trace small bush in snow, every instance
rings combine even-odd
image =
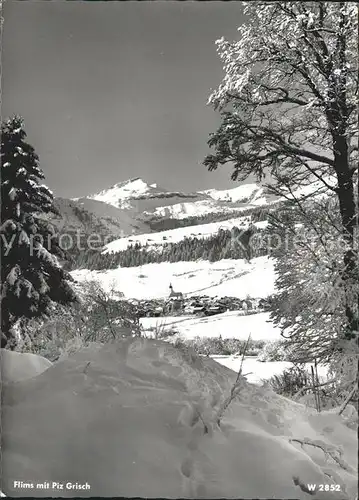
[[[335,379],[335,383],[331,387],[331,395],[340,405],[349,397],[350,403],[358,409],[358,388],[357,384],[358,378],[358,372],[359,350],[357,345],[357,341],[354,339],[344,344],[341,352],[336,354],[329,365],[329,376]],[[351,397],[350,395],[356,386],[356,389]]]
[[[269,383],[273,389],[276,393],[287,397],[291,397],[295,395],[300,389],[302,389],[310,384],[310,378],[309,374],[303,366],[297,365],[293,365],[295,366],[283,371],[280,375],[275,375],[269,379]]]
[[[235,355],[241,356],[246,345],[246,341],[233,338],[227,339],[223,339],[220,337],[196,337],[192,339],[176,339],[176,342],[181,342],[192,348],[197,354],[210,356],[219,355],[226,355],[230,356]],[[265,341],[259,340],[261,341],[252,341],[248,347],[247,345],[246,356],[256,356],[264,346]]]
[[[178,331],[172,326],[166,326],[166,323],[163,321],[159,321],[156,325],[147,329],[143,336],[150,338],[159,339],[168,339],[174,337],[178,335]]]
[[[176,338],[173,344],[173,346],[179,350],[184,356],[187,361],[191,363],[195,362],[198,354],[193,347],[189,345],[189,343],[178,337],[179,338]]]
[[[81,302],[71,307],[55,305],[47,318],[42,320],[32,320],[22,323],[21,327],[25,333],[21,336],[25,340],[15,349],[21,352],[30,352],[42,355],[51,361],[57,360],[62,352],[71,352],[92,342],[105,343],[115,341],[124,337],[133,336],[141,336],[142,332],[139,321],[140,315],[135,305],[123,300],[116,299],[111,292],[107,293],[95,282],[89,282],[82,290]]]
[[[275,340],[266,342],[259,354],[258,359],[259,361],[264,362],[287,361],[292,361],[292,358],[290,346],[283,340]]]

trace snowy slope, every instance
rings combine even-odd
[[[268,205],[279,201],[281,198],[266,193],[264,187],[259,184],[253,183],[248,184],[244,184],[232,189],[222,190],[211,189],[202,191],[200,192],[208,195],[215,200],[227,201],[234,203],[244,203],[250,206]],[[321,181],[314,180],[306,186],[301,188],[294,192],[295,197],[307,196],[316,193],[317,191],[326,192],[326,189]],[[335,187],[337,181],[334,176],[328,177],[324,180],[331,186]]]
[[[276,204],[284,199],[268,194],[262,186],[256,183],[252,183],[225,190],[210,189],[197,192],[204,195],[210,199],[208,199],[191,202],[186,202],[163,206],[157,208],[151,212],[145,212],[146,215],[150,214],[157,217],[164,217],[182,219],[189,217],[200,217],[209,214],[221,214],[245,211],[252,208],[268,206]],[[294,195],[299,198],[310,195],[319,189],[323,191],[321,182],[314,182],[309,185],[298,190]],[[324,193],[316,194],[315,197],[326,196],[327,194],[324,189]],[[331,178],[329,184],[334,184]]]
[[[269,313],[265,312],[256,314],[246,315],[238,311],[231,311],[224,313],[207,317],[196,317],[192,316],[186,317],[178,316],[157,318],[153,317],[147,317],[141,318],[141,323],[145,331],[149,332],[155,328],[165,332],[174,328],[182,338],[188,339],[192,339],[196,337],[210,337],[235,338],[241,340],[247,340],[250,334],[252,340],[265,340],[269,341],[281,339],[280,329],[274,326],[269,320]]]
[[[248,356],[244,358],[242,369],[242,373],[247,374],[246,378],[250,383],[262,385],[263,381],[268,380],[275,375],[280,375],[284,371],[293,367],[293,363],[284,361],[264,362],[259,361],[256,357]],[[242,362],[242,356],[216,356],[214,355],[210,358],[238,373]],[[317,366],[319,380],[322,381],[328,380],[328,368],[322,365]],[[311,363],[306,363],[305,367],[309,374],[311,373]]]
[[[198,294],[212,296],[228,296],[244,298],[248,295],[254,298],[265,298],[274,292],[274,283],[275,277],[273,260],[268,257],[258,257],[248,262],[244,260],[223,260],[212,263],[208,261],[146,264],[142,266],[130,268],[120,268],[103,271],[90,271],[85,269],[72,271],[71,275],[80,282],[88,280],[98,280],[105,290],[109,291],[113,289],[123,292],[126,298],[144,299],[149,298],[164,298],[168,297],[170,283],[172,283],[175,290],[189,296]]]
[[[200,225],[185,227],[163,231],[155,233],[143,234],[117,239],[106,245],[103,251],[104,254],[122,251],[137,243],[151,247],[157,247],[167,243],[177,243],[191,237],[200,238],[207,238],[217,234],[220,229],[231,230],[234,226],[244,230],[248,228],[250,224],[250,216],[245,216],[224,221]],[[267,224],[266,220],[252,225],[258,228],[264,228]]]
[[[104,202],[109,204],[118,208],[131,208],[130,200],[137,197],[151,192],[151,189],[154,189],[158,186],[154,185],[150,186],[141,179],[139,178],[135,178],[124,182],[118,183],[113,186],[98,193],[88,196],[88,198]]]
[[[241,379],[237,391],[237,396],[223,413],[220,428],[216,422],[236,379],[236,373],[208,358],[195,356],[184,350],[176,349],[164,342],[137,338],[103,346],[93,345],[55,364],[36,378],[2,387],[2,490],[8,496],[57,497],[70,497],[223,498],[281,498],[303,500],[353,500],[357,494],[357,445],[356,432],[345,425],[345,419],[330,411],[317,412],[276,394],[267,386],[259,387]],[[46,490],[36,488],[37,483],[44,481],[90,485],[90,490]],[[308,484],[339,485],[339,491],[304,491]],[[14,479],[35,483],[33,488],[14,490]]]
[[[268,380],[275,375],[279,375],[290,368],[293,368],[293,363],[289,363],[288,361],[267,361],[264,363],[260,361],[254,356],[246,356],[243,361],[243,373],[248,373],[246,379],[252,384],[257,384],[262,385],[263,381]],[[242,361],[242,356],[210,356],[218,363],[229,368],[238,374]],[[317,366],[318,371],[318,375],[320,382],[328,379],[328,371],[327,367],[320,365]],[[308,363],[304,366],[310,375],[311,365],[312,364]]]
[[[119,209],[107,203],[93,199],[83,198],[76,199],[77,201],[64,198],[55,198],[54,204],[59,214],[46,214],[41,216],[50,221],[59,232],[66,232],[77,231],[82,234],[94,234],[103,236],[108,235],[118,237],[147,232],[151,229],[142,221],[138,220],[136,215],[124,210]]]
[[[248,209],[250,206],[240,207],[213,200],[199,200],[199,201],[179,203],[158,207],[151,212],[147,211],[144,212],[145,215],[152,215],[158,217],[174,218],[179,219],[184,219],[188,217],[201,217],[208,214],[233,214],[233,212],[240,212]]]
[[[237,187],[225,190],[220,190],[212,189],[200,191],[208,195],[215,200],[220,201],[225,201],[235,203],[242,203],[251,206],[265,205],[277,200],[270,196],[266,194],[264,189],[261,185],[254,183],[244,184]]]
[[[304,199],[309,196],[317,200],[323,198],[327,197],[330,192],[323,184],[321,181],[314,181],[309,184],[299,189],[294,192],[295,197],[299,199]],[[326,176],[325,180],[329,186],[330,186],[334,189],[337,185],[337,180],[335,176]]]

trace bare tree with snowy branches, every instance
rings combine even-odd
[[[342,332],[344,338],[349,340],[358,335],[358,292],[359,284],[358,261],[358,196],[355,187],[358,182],[358,8],[354,2],[244,2],[247,20],[239,29],[238,41],[231,42],[221,39],[217,41],[218,52],[223,62],[225,75],[222,82],[209,98],[209,103],[221,113],[222,121],[220,127],[209,139],[209,146],[215,150],[205,158],[204,163],[211,171],[228,162],[233,165],[232,179],[243,181],[253,174],[260,180],[269,178],[269,189],[274,193],[293,201],[302,214],[306,214],[308,198],[315,202],[322,195],[336,198],[338,207],[340,237],[344,241],[340,255],[334,255],[339,261],[341,288],[344,292],[343,309],[344,321]]]

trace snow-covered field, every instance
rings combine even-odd
[[[141,318],[141,323],[145,331],[157,329],[163,331],[175,329],[182,338],[189,339],[196,337],[212,337],[233,338],[242,340],[246,340],[250,333],[252,340],[266,340],[270,341],[280,339],[280,330],[269,321],[269,313],[265,312],[256,314],[244,315],[237,311],[231,311],[226,313],[205,317],[196,317],[192,316],[184,317],[165,317],[157,318],[149,317]]]
[[[155,233],[151,233],[136,235],[117,239],[109,243],[104,247],[103,254],[113,253],[125,250],[130,246],[137,243],[143,246],[147,245],[151,250],[155,247],[161,246],[167,243],[178,243],[182,241],[186,238],[208,238],[218,233],[220,229],[231,230],[234,226],[244,231],[250,226],[250,217],[246,216],[228,220],[200,225],[178,228]],[[267,226],[267,221],[262,221],[253,224],[255,227],[263,229]]]
[[[259,257],[248,262],[243,259],[239,260],[223,260],[216,262],[202,261],[149,264],[137,267],[112,269],[104,271],[90,271],[85,269],[72,271],[71,276],[80,282],[88,280],[97,280],[105,290],[109,291],[112,289],[123,292],[126,298],[146,299],[155,298],[167,298],[169,294],[169,284],[172,283],[174,290],[186,295],[231,296],[245,299],[248,295],[254,298],[265,298],[274,292],[274,283],[275,277],[273,260],[268,257]]]
[[[247,375],[246,377],[249,382],[255,384],[260,384],[265,381],[276,375],[280,375],[285,370],[294,367],[292,363],[284,361],[262,362],[255,357],[247,356],[244,360],[242,369],[242,373]],[[216,355],[210,357],[222,365],[225,366],[238,373],[241,363],[241,356],[214,356]],[[326,379],[328,370],[325,366],[318,365],[318,375],[320,379]],[[306,368],[310,373],[310,364],[306,364]]]

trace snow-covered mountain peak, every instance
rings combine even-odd
[[[139,178],[135,178],[115,184],[109,188],[88,196],[86,198],[103,202],[121,209],[135,210],[137,212],[142,212],[154,209],[158,206],[169,205],[177,203],[180,201],[193,201],[207,199],[214,201],[205,194],[197,193],[187,193],[180,191],[171,191],[155,183],[150,184]]]
[[[270,204],[275,200],[266,193],[264,187],[257,183],[246,184],[223,190],[211,189],[188,193],[180,191],[175,191],[166,189],[156,183],[147,183],[140,176],[116,184],[97,193],[87,196],[86,199],[100,201],[118,208],[145,214],[147,218],[152,215],[155,217],[184,218],[192,216],[202,216],[208,213],[222,213],[239,211],[248,208]]]
[[[118,208],[130,208],[131,206],[129,200],[138,198],[152,191],[155,186],[154,184],[150,185],[145,182],[141,178],[137,177],[116,184],[98,193],[88,196],[89,199],[92,199],[105,202]]]

